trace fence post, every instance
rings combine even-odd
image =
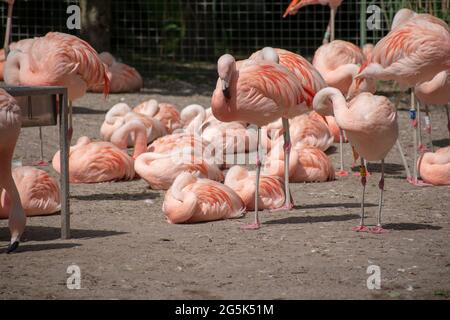
[[[366,0],[361,0],[360,5],[360,47],[363,47],[366,43],[367,30],[366,23],[366,13],[367,7]]]

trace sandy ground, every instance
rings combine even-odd
[[[450,187],[415,187],[406,183],[398,152],[395,148],[388,156],[384,215],[383,220],[389,233],[381,235],[355,233],[350,229],[359,222],[360,183],[357,177],[349,176],[328,183],[291,185],[296,206],[291,212],[262,213],[263,227],[257,231],[242,231],[240,225],[253,219],[252,213],[241,219],[191,225],[169,225],[160,211],[165,193],[149,189],[144,181],[139,181],[71,186],[71,212],[72,240],[60,240],[60,216],[38,217],[28,220],[22,244],[16,254],[4,255],[9,238],[7,220],[0,221],[0,298],[77,299],[119,298],[156,299],[308,299],[312,298],[365,299],[448,299],[450,295],[450,254],[449,250],[450,220],[449,215]],[[200,85],[193,86],[176,83],[169,86],[157,84],[139,94],[110,95],[106,102],[101,95],[89,94],[75,103],[75,139],[82,135],[98,138],[105,111],[114,104],[122,100],[133,105],[150,98],[176,103],[181,107],[194,102],[208,106],[211,97],[208,88],[199,90]],[[22,130],[15,157],[25,163],[39,159],[38,128]],[[370,164],[368,169],[375,173],[369,179],[367,191],[368,223],[374,225],[378,199],[379,164]],[[434,145],[442,147],[448,143],[444,108],[432,108]],[[50,160],[58,147],[58,133],[56,127],[45,127],[45,158]],[[399,113],[402,143],[411,156],[410,135],[406,105],[402,104]],[[69,290],[66,286],[68,265],[77,264],[81,270],[81,290]],[[367,268],[371,265],[379,266],[381,271],[381,290],[367,289]],[[351,162],[350,146],[345,145],[347,169]],[[336,166],[338,155],[336,150],[330,154]],[[52,168],[47,169],[56,176]]]

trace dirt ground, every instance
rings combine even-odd
[[[0,298],[75,299],[356,299],[448,299],[450,295],[450,252],[449,248],[450,220],[449,213],[450,187],[414,187],[406,182],[398,151],[394,148],[386,158],[387,168],[385,202],[383,221],[390,232],[382,235],[356,233],[351,230],[359,221],[360,184],[358,177],[348,176],[328,183],[306,184],[290,184],[296,207],[290,212],[262,212],[263,227],[257,231],[241,231],[240,225],[253,219],[252,213],[241,219],[191,225],[171,225],[167,223],[161,209],[165,193],[149,189],[144,181],[121,182],[71,186],[71,217],[72,239],[60,240],[60,216],[29,218],[22,243],[17,253],[10,255],[4,254],[9,240],[7,221],[0,221]],[[151,83],[150,87],[139,94],[113,94],[105,101],[101,95],[89,94],[75,103],[75,139],[82,135],[97,139],[105,111],[120,100],[133,105],[150,98],[175,103],[181,107],[195,102],[209,107],[211,88],[180,83]],[[22,129],[15,157],[26,163],[39,159],[38,128]],[[369,178],[366,196],[368,224],[374,224],[378,200],[379,164],[372,163],[368,169],[375,174]],[[432,107],[434,146],[448,145],[445,109]],[[405,97],[399,113],[401,140],[411,164],[411,134]],[[46,160],[50,160],[58,147],[58,132],[56,127],[45,127],[44,132]],[[81,290],[69,290],[66,285],[68,265],[79,265],[81,272]],[[371,265],[379,266],[381,273],[381,290],[369,290],[366,284],[369,275],[366,269]],[[345,144],[346,167],[351,163],[351,149]],[[337,167],[338,156],[336,147],[330,155]],[[52,175],[57,176],[52,168],[47,168]]]

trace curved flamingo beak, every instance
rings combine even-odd
[[[295,14],[300,7],[296,7],[297,5],[298,4],[302,2],[302,0],[292,0],[285,12],[284,11],[283,18],[285,18],[288,14],[292,15]]]

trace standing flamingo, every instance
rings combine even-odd
[[[292,0],[285,12],[283,16],[284,18],[288,15],[295,15],[299,9],[305,6],[310,5],[315,5],[319,4],[324,6],[327,5],[330,7],[330,18],[327,30],[324,36],[323,43],[328,43],[328,37],[330,37],[330,41],[335,40],[335,18],[338,7],[342,4],[343,0]]]
[[[362,186],[361,217],[360,225],[353,230],[358,231],[369,231],[375,233],[382,233],[385,231],[382,227],[381,222],[381,214],[383,198],[384,184],[384,159],[397,140],[398,136],[398,130],[397,115],[395,107],[385,96],[376,96],[369,93],[361,93],[353,99],[347,104],[346,100],[340,91],[334,88],[326,88],[317,93],[314,99],[314,110],[323,115],[334,113],[337,122],[340,128],[344,129],[351,144],[361,157],[361,169],[360,173]],[[381,161],[381,178],[379,183],[380,195],[378,213],[377,226],[370,229],[364,225],[364,200],[366,181],[366,169],[364,163],[364,159],[371,161]],[[331,98],[333,109],[326,108],[324,102]]]
[[[355,45],[349,42],[340,40],[336,40],[323,45],[316,50],[313,60],[313,64],[323,77],[328,85],[338,89],[349,99],[360,92],[375,92],[375,81],[369,80],[359,83],[356,82],[355,78],[366,59],[361,49]],[[344,168],[343,148],[344,136],[344,132],[340,128],[339,136],[340,170],[336,172],[336,176],[347,176],[348,172]]]
[[[16,46],[8,55],[4,73],[5,82],[9,85],[52,86],[62,86],[67,87],[69,103],[69,139],[70,141],[73,133],[72,106],[72,101],[83,96],[86,92],[88,87],[99,85],[103,86],[103,91],[105,95],[109,92],[109,79],[107,75],[107,68],[100,59],[96,51],[86,42],[72,35],[55,32],[51,32],[42,37],[34,38],[33,40],[27,39],[25,41],[26,46]]]
[[[71,183],[95,183],[120,180],[126,179],[130,180],[135,177],[134,164],[134,159],[146,151],[146,129],[142,122],[136,120],[128,122],[112,135],[111,142],[93,142],[86,136],[79,138],[76,145],[70,148],[69,163],[69,179]],[[135,147],[133,157],[129,156],[126,151],[128,137],[133,132],[135,136]],[[59,159],[61,158],[59,150],[55,155],[52,162],[54,169],[60,173]]]
[[[312,103],[313,93],[307,93],[303,86],[303,82],[292,72],[282,65],[278,64],[279,58],[277,52],[271,48],[263,48],[262,53],[263,59],[259,61],[255,60],[248,60],[242,63],[238,72],[234,57],[228,54],[222,56],[218,61],[218,70],[219,78],[212,99],[211,105],[214,116],[221,121],[244,121],[258,126],[256,174],[255,219],[255,223],[245,227],[249,229],[256,229],[260,227],[258,214],[259,184],[259,178],[261,167],[259,152],[259,143],[261,135],[261,127],[277,119],[282,117],[285,136],[285,178],[286,205],[282,209],[289,209],[293,207],[289,197],[289,182],[288,161],[290,148],[289,129],[289,124],[287,119],[308,111]]]
[[[411,88],[420,83],[431,80],[437,74],[442,71],[450,69],[450,34],[448,26],[436,22],[437,18],[427,15],[422,18],[418,17],[414,19],[407,20],[406,22],[394,27],[388,34],[377,43],[374,49],[371,62],[358,74],[357,78],[369,78],[383,80],[394,80],[399,84],[401,89]],[[410,116],[413,127],[414,155],[414,163],[416,163],[417,155],[417,131],[416,108],[415,96],[413,91],[411,91],[411,103]],[[414,171],[413,178],[408,177],[408,181],[415,185],[421,185],[417,175],[416,165]]]
[[[26,222],[26,216],[22,207],[19,193],[13,178],[11,166],[14,150],[20,133],[21,125],[21,111],[15,100],[4,90],[0,88],[0,178],[0,190],[5,188],[10,204],[6,203],[9,210],[9,227],[11,234],[11,240],[8,248],[7,253],[13,252],[19,246],[20,238],[25,228]]]
[[[178,223],[192,223],[234,218],[241,217],[245,210],[244,204],[239,196],[228,186],[212,180],[199,178],[191,173],[182,172],[175,180],[170,189],[166,192],[162,209],[166,216],[169,223],[175,224]]]
[[[44,171],[33,167],[17,167],[13,169],[12,174],[20,196],[23,209],[27,216],[47,215],[55,213],[61,210],[60,195],[60,189],[57,181]],[[8,215],[0,212],[0,218],[7,218]]]
[[[429,135],[431,146],[433,147],[431,136],[431,125],[429,117],[428,106],[429,104],[442,105],[446,107],[447,121],[448,132],[450,137],[450,115],[448,103],[450,100],[450,71],[446,70],[439,73],[431,80],[427,82],[424,82],[415,86],[414,92],[418,99],[421,103],[425,104],[426,116],[426,129]]]

